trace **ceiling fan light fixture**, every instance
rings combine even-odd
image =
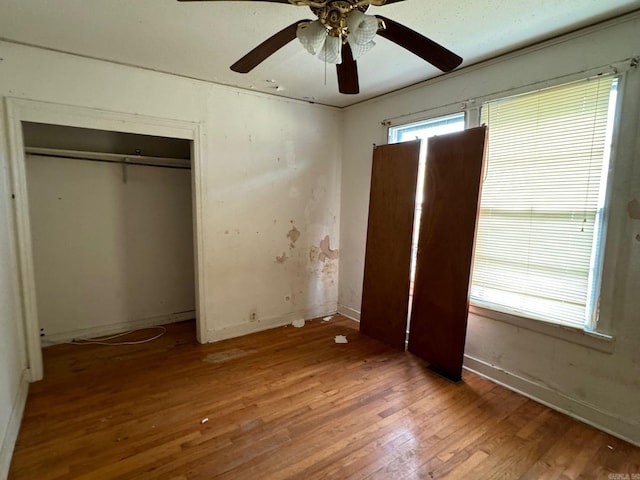
[[[357,44],[353,42],[349,38],[349,44],[351,48],[354,61],[358,59],[371,50],[376,44],[373,40],[363,44]]]
[[[233,72],[248,73],[276,52],[297,38],[308,52],[326,63],[336,64],[339,92],[346,94],[356,94],[360,92],[356,59],[364,55],[376,45],[373,39],[379,35],[414,54],[444,72],[448,72],[458,67],[463,61],[461,57],[430,39],[397,22],[379,15],[365,15],[370,6],[380,6],[404,0],[254,0],[263,2],[286,3],[309,7],[318,20],[302,19],[275,33],[249,52],[230,67]],[[177,0],[182,2],[203,0]]]
[[[349,14],[347,19],[348,37],[351,46],[368,44],[373,40],[377,33],[379,26],[377,17],[371,15],[367,15],[358,9],[354,9]]]
[[[342,38],[337,36],[328,35],[318,55],[319,59],[327,63],[334,64],[342,64]]]
[[[322,48],[328,34],[326,27],[318,20],[308,23],[301,23],[297,29],[296,35],[300,42],[309,53],[316,55]]]

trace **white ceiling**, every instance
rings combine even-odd
[[[440,75],[439,71],[415,56],[383,38],[378,37],[376,47],[358,61],[361,91],[359,95],[338,94],[335,66],[325,64],[305,51],[298,41],[291,42],[248,74],[240,74],[230,71],[229,66],[275,32],[301,19],[315,18],[308,8],[279,3],[251,1],[180,2],[175,0],[0,0],[0,38],[7,40],[173,73],[198,79],[341,107],[347,106]],[[464,58],[463,67],[536,42],[640,8],[640,0],[406,0],[383,7],[371,7],[368,13],[380,14],[404,24],[443,45]]]

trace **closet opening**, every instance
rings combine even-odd
[[[180,321],[192,320],[196,329],[196,259],[194,245],[194,233],[192,161],[193,140],[23,121],[22,132],[38,328],[42,346],[142,329]]]

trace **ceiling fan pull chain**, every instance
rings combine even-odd
[[[325,56],[324,63],[324,86],[327,86],[327,61]]]

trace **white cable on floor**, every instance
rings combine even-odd
[[[114,346],[135,345],[147,343],[159,338],[166,333],[166,328],[159,326],[151,327],[128,331],[118,334],[103,338],[91,339],[76,339],[66,344],[75,345],[97,345]],[[151,329],[161,330],[159,333],[150,338],[138,341],[120,342],[115,342],[111,343],[105,341],[124,336],[136,332]]]

